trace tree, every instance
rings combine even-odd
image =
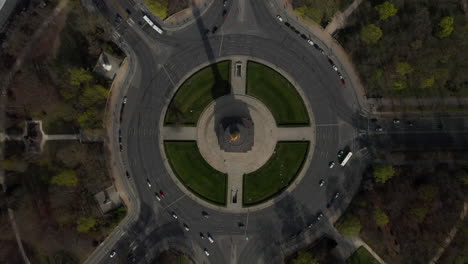
[[[435,200],[438,195],[438,189],[436,186],[430,185],[424,185],[420,187],[419,187],[417,192],[418,194],[418,198],[426,202],[431,202]]]
[[[463,173],[465,174],[461,175],[460,179],[462,183],[462,184],[467,185],[468,185],[468,173]]]
[[[385,2],[379,5],[375,6],[375,10],[377,10],[378,11],[380,16],[380,20],[385,20],[397,14],[398,9],[391,3],[388,1]]]
[[[399,74],[403,76],[414,71],[414,69],[409,63],[405,62],[397,62],[396,66],[396,70]]]
[[[25,172],[28,168],[29,163],[22,159],[17,156],[12,156],[11,158],[0,161],[0,167],[4,169],[4,170],[18,172]]]
[[[78,178],[76,172],[73,170],[63,170],[62,172],[57,175],[53,176],[51,179],[51,183],[60,186],[65,186],[72,187],[77,186],[78,182]]]
[[[318,262],[314,256],[308,251],[304,250],[300,250],[298,253],[296,258],[292,260],[293,264],[318,264]]]
[[[321,23],[322,20],[324,15],[322,11],[320,9],[311,7],[303,6],[302,6],[294,10],[298,15],[302,17],[307,17],[311,19],[317,23]]]
[[[77,220],[76,224],[77,224],[76,230],[77,228],[77,231],[83,233],[88,232],[95,227],[97,221],[96,220],[94,217],[81,217]]]
[[[416,208],[412,208],[409,213],[412,219],[418,223],[420,223],[424,220],[427,215],[428,211],[428,209],[424,207],[414,207]]]
[[[83,106],[88,107],[101,103],[105,102],[107,98],[108,94],[108,90],[103,87],[103,86],[99,85],[95,85],[91,87],[87,86],[84,90],[82,94],[79,99],[79,103]]]
[[[80,144],[69,144],[61,148],[57,151],[56,156],[57,160],[61,161],[66,167],[70,168],[74,168],[85,161],[87,157],[88,153],[87,150],[86,145]]]
[[[339,225],[338,228],[339,232],[344,236],[350,237],[354,237],[359,235],[362,228],[360,221],[356,216],[349,214],[347,214]]]
[[[82,68],[79,68],[73,67],[69,69],[69,84],[75,86],[80,86],[83,84],[89,84],[93,79],[93,78],[92,74],[88,71]]]
[[[377,26],[373,24],[368,24],[361,29],[360,36],[361,41],[365,42],[364,43],[369,45],[377,43],[383,35],[383,33],[381,29]]]
[[[97,128],[100,123],[101,119],[101,113],[95,108],[93,107],[88,109],[79,115],[77,120],[82,128],[87,129]]]
[[[432,87],[434,85],[435,79],[434,77],[428,77],[430,78],[425,78],[420,81],[419,88],[424,89]]]
[[[144,3],[152,13],[162,19],[165,19],[168,15],[168,1],[166,0],[145,0]]]
[[[454,22],[454,17],[450,16],[445,16],[447,17],[442,18],[438,25],[439,29],[436,34],[437,37],[441,39],[445,38],[450,36],[454,30],[453,24]]]
[[[380,227],[384,226],[388,224],[389,220],[387,214],[381,209],[379,208],[374,211],[374,219],[376,224]]]
[[[395,175],[395,168],[394,170],[393,166],[387,165],[375,165],[373,171],[373,175],[377,183],[385,183]]]

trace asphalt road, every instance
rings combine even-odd
[[[452,138],[463,138],[464,119],[444,120],[442,129],[437,125],[440,119],[421,120],[417,119],[405,120],[398,126],[390,119],[373,120],[362,113],[351,85],[342,85],[337,75],[324,55],[275,18],[276,14],[266,1],[229,1],[227,19],[222,18],[222,1],[216,1],[195,24],[160,35],[143,23],[141,11],[135,9],[131,2],[121,1],[117,3],[131,11],[130,20],[117,23],[113,5],[106,1],[94,0],[97,9],[113,24],[121,39],[132,51],[137,70],[127,94],[128,102],[125,108],[125,117],[121,125],[124,149],[122,159],[132,177],[141,206],[136,221],[125,227],[104,246],[97,249],[102,254],[94,254],[91,263],[127,263],[129,254],[135,257],[137,263],[150,263],[163,249],[176,248],[191,256],[198,263],[280,263],[287,254],[324,233],[330,219],[347,206],[359,185],[361,174],[367,163],[366,147],[370,144],[392,145],[392,140],[402,140],[400,146],[426,138],[424,142],[436,146],[447,144],[438,141],[442,134]],[[203,207],[185,195],[174,183],[165,169],[158,144],[159,136],[158,124],[161,112],[172,96],[175,84],[186,77],[187,73],[197,65],[232,55],[243,55],[267,60],[288,73],[303,90],[313,109],[317,136],[313,159],[305,177],[292,192],[281,194],[274,205],[265,209],[245,214],[233,214],[217,212]],[[346,167],[336,166],[332,169],[328,169],[328,162],[336,159],[338,150],[346,147],[356,153]],[[337,190],[342,194],[329,210],[324,207]],[[324,212],[325,218],[310,229],[306,227],[314,221],[318,212]],[[200,232],[211,234],[216,242],[210,243],[199,236]],[[166,198],[159,202],[155,199],[154,192],[164,191]],[[109,258],[109,247],[118,252],[115,258]],[[320,179],[327,180],[324,188],[317,185]],[[210,218],[202,217],[201,211],[209,212]],[[184,222],[191,228],[187,233],[183,228]],[[205,32],[218,26],[215,34]],[[202,252],[205,248],[210,252],[209,258]],[[414,125],[406,129],[408,120]],[[179,215],[177,220],[172,217],[172,213]],[[375,131],[377,127],[382,127],[382,131]]]

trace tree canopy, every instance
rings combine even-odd
[[[389,219],[387,215],[382,209],[379,208],[374,211],[374,219],[376,224],[381,227],[387,225],[389,221]]]
[[[397,62],[396,67],[396,71],[401,75],[406,75],[414,71],[414,69],[409,63],[405,62]]]
[[[80,86],[83,84],[87,84],[93,80],[93,77],[91,73],[83,68],[71,67],[69,70],[69,84],[75,86]]]
[[[77,220],[76,225],[77,223],[77,228],[76,226],[77,231],[83,233],[88,232],[95,227],[97,222],[95,218],[93,217],[81,217]]]
[[[338,228],[339,232],[344,236],[352,237],[355,236],[359,236],[360,232],[362,228],[361,224],[359,220],[356,216],[349,214],[347,214],[339,225]]]
[[[78,182],[78,178],[76,172],[73,170],[66,169],[68,170],[64,170],[57,175],[56,175],[51,178],[51,183],[60,186],[65,186],[72,187],[77,186]]]
[[[312,7],[302,6],[296,9],[295,8],[296,13],[302,17],[308,17],[317,23],[320,23],[323,18],[324,14],[323,13],[320,9]]]
[[[297,257],[291,262],[294,264],[318,264],[318,262],[316,258],[308,251],[304,250],[300,250],[298,253]]]
[[[79,103],[83,106],[85,107],[89,107],[106,101],[108,94],[108,90],[103,87],[103,86],[99,85],[95,85],[91,87],[88,87],[90,86],[85,87],[79,99]]]
[[[384,20],[388,19],[388,18],[396,15],[398,10],[393,4],[388,1],[385,2],[379,5],[375,6],[375,9],[379,12],[380,18],[380,20]]]
[[[28,162],[22,159],[17,156],[12,156],[11,158],[0,161],[0,167],[1,167],[5,170],[10,171],[21,172],[25,172],[28,168]]]
[[[394,170],[393,166],[387,165],[375,165],[373,171],[373,175],[377,183],[385,183],[395,175],[395,168]]]
[[[369,24],[361,28],[360,38],[364,43],[369,45],[377,43],[381,38],[383,35],[383,31],[379,27],[374,24]]]
[[[445,16],[447,17],[442,18],[438,25],[439,26],[439,30],[437,31],[436,36],[441,39],[446,38],[450,36],[454,30],[453,24],[454,22],[454,17],[450,16]]]

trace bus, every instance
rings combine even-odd
[[[342,161],[340,165],[343,166],[345,166],[347,162],[348,162],[352,155],[352,152],[348,152],[348,153]]]
[[[160,34],[163,34],[163,30],[159,27],[145,15],[144,14],[143,18],[154,30]]]

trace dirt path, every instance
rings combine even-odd
[[[325,31],[331,35],[337,30],[341,29],[342,28],[346,25],[346,20],[363,1],[364,0],[354,0],[352,4],[343,12],[338,11],[334,14],[332,21],[326,26]]]
[[[466,215],[468,211],[468,202],[464,202],[464,206],[459,219],[455,225],[449,233],[447,237],[441,246],[437,251],[437,252],[433,258],[429,261],[429,264],[435,264],[445,251],[445,250],[450,244],[457,233],[460,226]]]

